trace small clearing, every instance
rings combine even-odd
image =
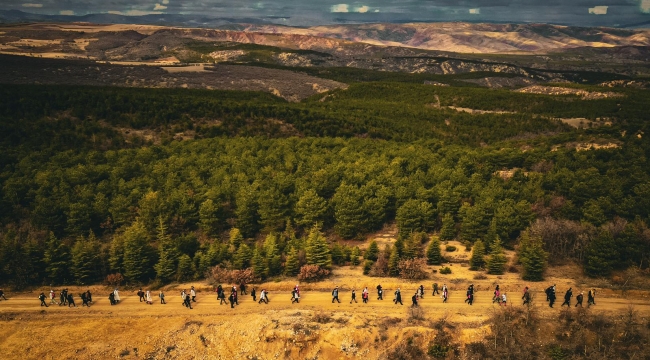
[[[622,94],[613,92],[591,92],[580,89],[557,87],[549,86],[533,85],[514,91],[521,93],[535,94],[552,95],[558,96],[563,95],[571,95],[580,96],[584,100],[594,100],[619,97],[623,96]]]

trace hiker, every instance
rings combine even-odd
[[[418,305],[418,291],[416,291],[416,292],[412,297],[412,303],[411,307],[417,307]]]
[[[260,293],[260,298],[258,302],[258,304],[264,302],[266,304],[268,304],[268,299],[267,292],[264,288]]]
[[[296,284],[294,288],[298,295],[299,296],[300,296],[300,292],[298,284]]]
[[[340,302],[339,298],[338,300],[339,293],[339,289],[337,285],[333,290],[332,293],[332,303],[334,303],[335,299],[339,304]]]
[[[138,297],[139,295],[139,302],[144,302],[142,301],[146,302],[145,297],[144,298],[145,294],[141,287],[137,293]]]
[[[165,299],[165,295],[163,291],[161,290],[159,294],[160,302],[160,304],[166,304]]]
[[[191,286],[190,294],[191,298],[192,303],[193,302],[196,302],[195,297],[196,299],[196,290],[195,292],[194,286]]]
[[[73,295],[71,293],[67,295],[67,297],[68,307],[72,306],[76,307],[76,305],[74,301]]]
[[[578,296],[577,294],[576,300],[577,302],[575,306],[576,308],[579,304],[581,308],[582,306],[583,308],[583,292],[581,292]]]
[[[588,297],[588,307],[593,304],[594,306],[595,304],[595,296],[596,292],[595,289],[591,289],[593,290],[589,290]]]
[[[381,285],[379,284],[377,287],[378,297],[377,299],[379,300],[383,300],[383,289]]]
[[[420,285],[418,292],[419,290],[419,298],[423,298],[424,294],[424,286],[422,285]]]
[[[435,296],[436,294],[440,294],[438,290],[438,285],[437,283],[433,283],[433,291],[432,296]]]
[[[493,294],[493,298],[492,300],[493,304],[495,302],[500,303],[501,301],[501,299],[499,286],[497,283],[495,290]]]
[[[40,306],[43,306],[48,307],[48,306],[45,301],[46,297],[44,293],[42,292],[41,292],[38,298],[39,298],[40,302],[41,300]]]
[[[254,287],[253,287],[251,291],[251,296],[253,299],[253,301],[256,301],[256,291]]]
[[[65,290],[61,290],[61,291],[59,295],[60,303],[59,301],[59,306],[66,305],[67,303],[67,297],[64,291]]]
[[[238,303],[238,293],[236,290],[232,292],[234,302],[236,305],[240,305]]]
[[[565,305],[565,304],[570,307],[570,300],[573,295],[572,294],[572,288],[569,288],[565,294],[564,298],[564,302],[562,303],[561,307]]]
[[[188,296],[183,290],[184,298],[184,306],[190,309],[193,309],[191,305],[191,301],[190,296]]]
[[[555,287],[552,287],[548,294],[549,301],[549,305],[552,309],[553,307],[553,305],[556,299]]]
[[[89,300],[87,294],[88,293],[81,293],[82,304],[82,308],[85,304],[85,306],[90,307]]]
[[[444,303],[446,303],[448,298],[448,290],[446,286],[443,286],[442,294],[443,302]]]
[[[545,290],[545,292],[547,296],[546,301],[550,301],[552,291],[554,294],[555,290],[555,284],[552,286],[551,286]]]
[[[92,295],[89,289],[88,291],[87,289],[86,296],[89,303],[92,303]]]
[[[220,284],[217,288],[217,296],[220,301],[220,305],[222,305],[224,303],[228,304],[227,303],[225,296],[225,293]]]
[[[351,295],[351,299],[350,304],[354,301],[356,303],[357,303],[356,296],[356,290],[354,289],[352,289]]]
[[[469,302],[470,296],[471,294],[473,299],[473,291],[474,293],[473,283],[472,285],[471,283],[466,292],[467,300],[466,298],[465,302]]]
[[[295,303],[299,303],[299,295],[298,291],[294,288],[294,290],[292,290],[292,298],[291,300],[292,304]]]
[[[7,299],[5,296],[3,289],[0,288],[0,297],[4,299],[4,300],[8,300]]]
[[[473,303],[474,297],[473,293],[470,293],[468,296],[468,297],[467,301],[469,305],[472,305]]]
[[[181,297],[183,306],[186,306],[186,302],[185,300],[187,297],[187,295],[185,291],[186,290],[182,290],[180,295]]]
[[[241,295],[247,295],[246,289],[246,285],[243,281],[240,285],[240,291]]]
[[[530,304],[531,299],[528,287],[525,287],[524,292],[522,298],[524,300],[523,305]]]
[[[146,303],[150,305],[154,304],[153,303],[150,291],[148,289],[145,294]]]
[[[402,301],[400,288],[398,288],[395,292],[395,296],[394,300],[393,300],[395,304],[400,303],[402,305],[403,305]]]
[[[505,291],[502,295],[502,297],[501,301],[503,305],[503,306],[507,306],[507,299]]]
[[[114,298],[114,294],[112,291],[109,295],[109,299],[110,305],[116,305],[115,296]]]
[[[362,293],[362,299],[363,303],[368,303],[369,297],[369,293],[367,287],[365,287]]]
[[[56,295],[54,291],[55,290],[50,290],[49,296],[50,298],[50,304],[59,304],[56,301]]]
[[[114,299],[116,303],[119,303],[120,302],[120,298],[118,289],[116,287],[114,290]]]

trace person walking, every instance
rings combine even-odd
[[[181,297],[183,306],[186,306],[186,301],[185,301],[187,297],[186,291],[184,290],[182,290],[180,295]]]
[[[331,296],[332,294],[332,303],[334,303],[334,301],[338,301],[336,302],[340,303],[339,296],[339,289],[337,285],[333,290]]]
[[[150,305],[154,304],[153,303],[150,291],[151,290],[147,290],[145,294],[146,303]]]
[[[377,300],[383,300],[383,289],[381,285],[379,284],[376,288],[378,293],[378,297]]]
[[[88,303],[93,303],[92,299],[92,295],[90,291],[91,290],[87,290],[86,295]]]
[[[416,292],[412,297],[412,303],[411,307],[418,307],[418,291],[416,291]]]
[[[119,303],[120,302],[120,298],[118,289],[116,287],[114,290],[114,299],[116,303]]]
[[[264,288],[260,293],[260,297],[258,303],[258,304],[264,302],[266,304],[268,304],[267,292]]]
[[[549,300],[549,305],[552,309],[554,304],[555,303],[556,299],[555,287],[552,287],[548,294]]]
[[[432,296],[435,296],[436,294],[440,294],[439,290],[438,289],[438,285],[437,283],[433,283],[433,291]]]
[[[501,301],[503,305],[503,306],[507,306],[507,297],[505,292],[504,292],[501,297],[502,297]]]
[[[80,298],[81,296],[82,302],[82,308],[85,304],[85,306],[90,307],[89,300],[87,294],[88,293],[81,293]]]
[[[246,285],[245,282],[242,282],[240,285],[240,291],[241,295],[247,295],[246,289]]]
[[[67,304],[67,297],[64,290],[61,290],[60,294],[59,295],[60,300],[59,305],[59,306],[63,306]]]
[[[495,302],[500,303],[501,301],[501,296],[500,292],[499,285],[496,285],[496,287],[494,291],[493,296],[492,302],[495,303]]]
[[[369,288],[365,287],[362,293],[362,299],[363,303],[368,303],[369,298],[369,294],[368,289]]]
[[[295,288],[292,290],[291,297],[291,303],[299,303],[299,297],[298,292]]]
[[[159,294],[160,302],[160,304],[166,304],[165,299],[165,295],[163,291],[161,290]]]
[[[424,292],[424,286],[422,285],[421,284],[418,290],[419,292],[419,298],[422,298],[423,300]]]
[[[238,293],[236,289],[232,292],[234,302],[236,305],[240,305],[238,303]]]
[[[524,300],[523,305],[531,304],[530,303],[531,299],[529,289],[528,287],[525,287],[522,298]]]
[[[5,294],[3,290],[3,289],[0,288],[0,297],[5,300],[7,300],[7,297],[6,299]]]
[[[547,296],[546,300],[547,302],[550,301],[551,296],[551,292],[554,292],[555,288],[555,284],[553,285],[548,287],[545,291],[545,292]]]
[[[73,295],[71,293],[67,295],[67,297],[68,307],[72,306],[76,307],[76,305],[74,301]]]
[[[227,300],[226,302],[225,292],[221,286],[220,284],[219,287],[217,289],[217,294],[218,298],[220,301],[220,305],[225,304],[223,303],[228,304]]]
[[[139,302],[146,302],[145,298],[145,294],[143,290],[142,289],[141,287],[138,292],[137,293],[137,294],[139,298]]]
[[[251,290],[251,296],[253,299],[253,301],[256,301],[256,289],[253,287]]]
[[[191,301],[190,296],[188,296],[183,290],[184,298],[184,306],[190,309],[193,309],[191,305]]]
[[[43,306],[48,307],[47,303],[45,301],[46,297],[44,293],[42,291],[38,297],[41,302],[40,304],[41,308]]]
[[[116,305],[115,297],[113,296],[115,296],[113,292],[112,291],[109,295],[109,301],[111,306],[114,305]]]
[[[192,303],[193,302],[196,302],[195,297],[196,299],[196,292],[194,286],[191,286],[190,294],[191,298]]]
[[[582,309],[583,305],[583,292],[580,293],[580,294],[576,296],[576,302],[575,306],[576,308],[579,304]]]
[[[56,301],[56,295],[54,291],[55,290],[50,290],[49,296],[50,298],[50,304],[59,304]]]
[[[570,301],[572,296],[572,288],[569,288],[565,294],[564,298],[564,302],[562,303],[561,307],[565,305],[566,304],[569,308],[570,306]]]
[[[588,307],[592,305],[597,305],[595,304],[595,300],[596,290],[594,289],[590,290],[589,289],[588,298]]]
[[[403,305],[402,300],[400,288],[399,288],[395,291],[395,295],[394,302],[395,304],[400,303],[402,305]]]
[[[446,303],[448,299],[448,290],[446,286],[443,286],[442,294],[443,302],[444,303]]]
[[[356,303],[357,303],[356,296],[356,290],[354,289],[352,289],[351,295],[351,299],[350,304],[354,301]]]

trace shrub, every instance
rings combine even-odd
[[[318,322],[316,323],[326,324],[332,321],[332,320],[331,316],[324,312],[322,311],[320,311],[314,314],[314,321]]]
[[[451,271],[450,267],[444,267],[439,270],[439,273],[442,274],[447,275],[445,274],[450,274],[452,273],[452,269]]]
[[[476,280],[482,280],[487,279],[487,276],[483,273],[478,273],[474,275],[473,279]]]
[[[419,258],[413,259],[401,260],[398,265],[399,273],[400,277],[405,279],[418,280],[427,278],[426,265],[426,259]]]
[[[370,269],[369,275],[379,277],[385,277],[389,275],[388,261],[385,256],[381,255],[377,260],[372,266],[371,271]]]
[[[451,348],[450,346],[439,344],[431,344],[428,349],[427,353],[430,357],[443,359],[446,358],[447,354]]]
[[[454,252],[458,249],[455,246],[451,245],[447,245],[445,249],[448,252]]]
[[[363,275],[368,275],[370,272],[373,266],[374,262],[370,260],[366,260],[364,263],[363,270]]]
[[[110,286],[116,286],[121,285],[124,281],[125,280],[122,274],[120,273],[116,273],[114,274],[109,274],[106,278],[106,283]]]
[[[259,280],[255,275],[251,268],[240,270],[229,270],[220,266],[214,266],[209,272],[206,277],[213,283],[231,283],[229,284],[253,283]]]
[[[297,278],[301,281],[308,281],[306,282],[315,281],[319,281],[330,275],[330,270],[324,268],[317,265],[305,265],[300,268],[300,271]]]
[[[516,266],[512,265],[506,270],[510,273],[519,273],[519,269]]]

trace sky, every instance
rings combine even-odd
[[[548,23],[581,26],[624,26],[650,22],[650,0],[368,0],[354,1],[334,0],[58,0],[0,0],[0,10],[19,10],[33,13],[59,15],[84,15],[92,13],[109,13],[126,15],[171,14],[198,15],[219,18],[255,18],[293,26],[306,26],[339,23],[382,22],[422,22],[453,21],[535,23]]]

